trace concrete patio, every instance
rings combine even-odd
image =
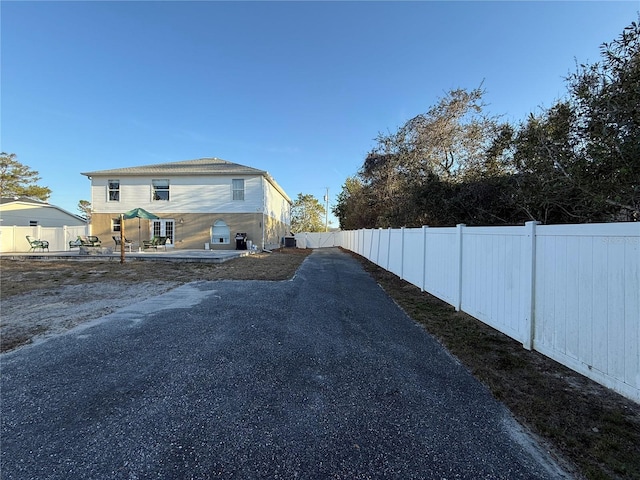
[[[196,250],[169,249],[165,250],[150,250],[125,252],[125,261],[158,261],[208,263],[222,263],[232,259],[257,253],[256,251],[240,250]],[[0,260],[8,259],[13,260],[23,260],[27,259],[34,260],[52,261],[56,260],[65,261],[120,261],[120,251],[88,255],[81,255],[78,249],[69,251],[53,252],[20,252],[0,253]]]

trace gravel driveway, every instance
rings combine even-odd
[[[67,333],[1,356],[2,444],[1,466],[2,479],[96,479],[195,478],[366,479],[370,478],[471,479],[564,478],[564,474],[518,426],[503,407],[433,339],[403,313],[350,256],[335,249],[318,250],[306,259],[293,280],[280,282],[244,281],[194,282],[120,310]]]

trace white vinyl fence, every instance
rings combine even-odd
[[[298,248],[340,246],[354,252],[522,343],[525,348],[533,349],[640,403],[640,223],[620,223],[542,226],[533,221],[522,226],[512,227],[467,227],[463,225],[439,228],[366,229],[355,231],[296,234]]]
[[[31,249],[26,237],[28,235],[38,240],[45,240],[49,242],[49,251],[69,251],[69,241],[74,240],[79,236],[84,236],[89,234],[89,226],[83,226],[44,227],[38,226],[32,227],[16,226],[2,226],[0,229],[0,253],[27,252]]]

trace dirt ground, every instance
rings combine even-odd
[[[526,350],[518,343],[396,277],[354,254],[353,255],[408,315],[430,332],[506,405],[518,420],[547,445],[550,451],[575,469],[576,478],[601,479],[640,479],[640,406],[537,353]],[[310,250],[282,249],[270,254],[259,254],[232,260],[221,264],[132,261],[121,265],[117,262],[31,261],[2,260],[0,264],[0,350],[4,352],[50,335],[56,334],[130,304],[161,293],[189,281],[227,279],[283,280],[291,278]],[[101,288],[91,288],[98,281]]]
[[[1,260],[0,265],[0,352],[5,352],[34,341],[63,332],[81,323],[103,316],[123,307],[162,293],[181,284],[198,280],[284,280],[292,277],[301,263],[312,250],[296,249],[282,249],[270,253],[259,253],[217,264],[155,261],[128,261],[121,265],[118,261],[84,261]]]

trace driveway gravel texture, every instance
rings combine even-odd
[[[395,304],[353,258],[337,249],[322,249],[308,256],[292,281],[195,281],[126,307],[61,334],[2,355],[1,395],[2,407],[0,474],[3,479],[219,479],[546,479],[569,478],[477,380]]]

